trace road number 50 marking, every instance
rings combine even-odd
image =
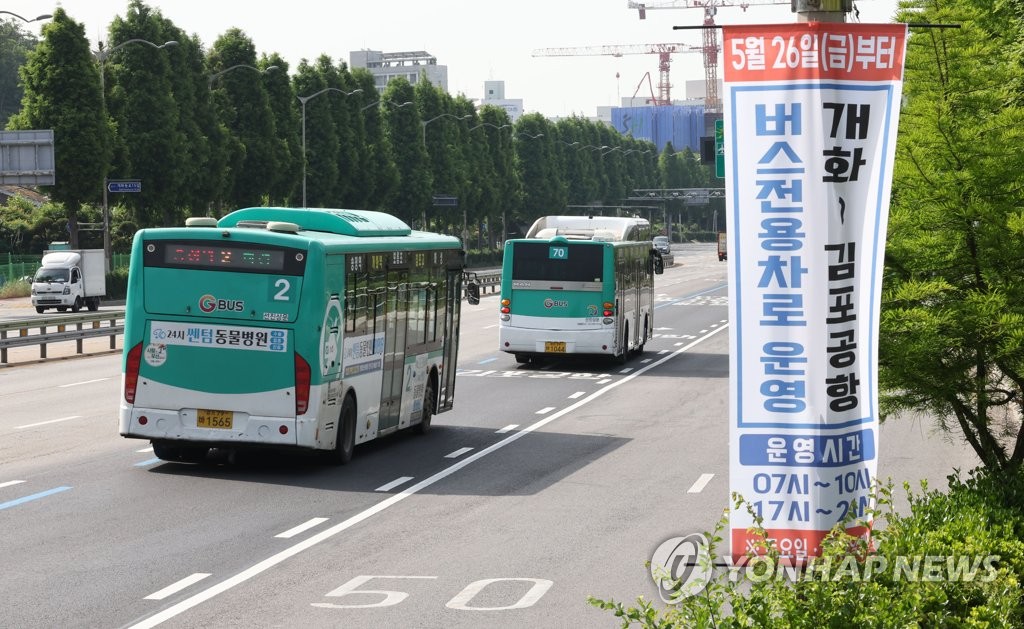
[[[535,604],[550,588],[553,584],[551,580],[528,578],[495,578],[474,581],[468,585],[454,597],[446,603],[446,607],[459,610],[478,611],[496,611],[527,608]],[[356,589],[373,579],[437,579],[437,576],[359,575],[324,596],[338,598],[353,595],[375,595],[384,597],[377,602],[340,604],[334,603],[311,603],[315,607],[337,609],[373,608],[386,607],[398,604],[408,598],[409,593],[399,591]],[[533,584],[527,592],[511,605],[492,607],[479,607],[470,605],[471,601],[488,586],[503,581],[521,581]]]

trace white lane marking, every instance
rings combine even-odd
[[[144,597],[147,600],[161,600],[204,579],[212,575],[210,573],[195,573],[159,591]]]
[[[386,492],[413,479],[413,477],[402,476],[398,478],[393,481],[375,489],[376,492]]]
[[[487,326],[481,328],[487,330],[497,328],[498,326],[498,324],[495,324]]]
[[[654,359],[650,358],[646,358],[641,361],[642,364],[646,364],[652,361]]]
[[[457,458],[475,449],[471,447],[464,447],[445,455],[445,458]]]
[[[499,358],[493,357],[478,362],[478,364],[484,364],[496,361]]]
[[[570,400],[571,399],[576,399],[586,394],[585,393],[584,391],[580,391],[572,394],[568,396]]]
[[[609,383],[613,380],[609,379],[603,379],[599,381],[596,383],[599,385],[604,385]]]
[[[627,374],[633,371],[633,367],[629,367],[624,369],[619,372],[621,374]]]
[[[546,407],[536,411],[535,415],[536,414],[541,415],[546,414],[550,412],[556,408],[557,407]]]
[[[134,464],[134,466],[139,467],[143,467],[159,463],[163,460],[157,457],[158,458],[153,458],[143,461]]]
[[[670,352],[672,350],[663,349],[658,352],[658,355],[662,355]]]
[[[154,450],[153,446],[149,446],[151,447],[143,448],[135,451],[138,453],[144,453],[151,452]]]
[[[410,487],[335,525],[303,540],[214,585],[183,600],[129,627],[128,629],[150,629],[257,576],[292,557],[380,513],[411,496],[435,484],[471,464],[591,402],[606,393],[668,360],[669,356],[639,370],[635,373],[616,381],[561,410],[540,420],[518,432],[512,434],[498,442],[459,461]],[[686,351],[728,327],[724,326],[710,334],[695,340],[685,347],[674,352],[673,356]]]
[[[276,535],[275,538],[290,538],[294,536],[318,525],[328,520],[328,518],[322,517],[315,517],[301,524]]]
[[[12,480],[14,481],[9,481],[1,483],[0,484],[0,488],[11,486],[26,482],[23,480]]]
[[[511,424],[497,431],[496,430],[496,434],[504,434],[509,432],[513,430],[518,427],[518,424]]]
[[[81,418],[81,416],[70,416],[66,417],[50,420],[24,425],[19,426],[15,426],[15,429],[21,429],[34,427],[66,421],[77,419]]]
[[[108,378],[101,378],[97,379],[59,385],[58,384],[58,388],[65,388],[100,382],[105,381],[110,379]]]
[[[687,493],[700,493],[713,478],[715,474],[709,473],[703,473],[693,484],[689,489]]]

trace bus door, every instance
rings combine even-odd
[[[381,433],[397,427],[401,406],[405,357],[405,343],[407,320],[407,301],[406,294],[408,282],[408,270],[389,270],[387,274],[387,292],[385,310],[385,340],[381,404],[378,427]]]
[[[437,412],[449,410],[453,407],[457,360],[458,338],[463,276],[462,268],[447,268],[446,273],[446,300],[444,330],[444,342],[442,363],[443,369]]]

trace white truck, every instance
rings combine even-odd
[[[106,290],[105,258],[103,249],[46,250],[42,259],[42,265],[33,278],[31,290],[31,301],[37,312],[42,313],[48,308],[55,308],[62,313],[66,311],[79,312],[84,305],[91,311],[98,310],[101,298],[105,296]]]

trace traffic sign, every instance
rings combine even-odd
[[[107,180],[107,191],[113,193],[136,193],[141,192],[142,184],[141,180]]]
[[[715,154],[716,176],[723,179],[725,175],[724,156],[724,127],[723,120],[720,119],[715,121]]]

